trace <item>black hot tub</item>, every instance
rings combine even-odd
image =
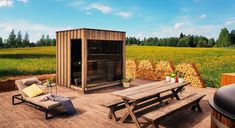
[[[209,102],[210,106],[212,107],[211,122],[211,128],[235,128],[235,83],[230,85],[224,86],[220,88],[215,92],[214,96]]]

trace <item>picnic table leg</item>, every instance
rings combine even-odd
[[[127,119],[127,117],[131,114],[129,114],[129,110],[127,109],[127,111],[125,114],[120,120],[121,123],[124,123],[125,120]],[[131,105],[132,107],[135,107],[136,105],[134,105],[134,102],[132,103],[132,105]],[[125,106],[127,106],[124,99],[124,101]],[[128,102],[128,106],[130,106]],[[135,109],[133,108],[133,109]],[[126,107],[127,108],[127,107]]]
[[[140,125],[133,111],[138,102],[135,101],[130,105],[126,99],[123,99],[123,100],[128,111],[121,119],[120,122],[123,123],[129,115],[130,115],[133,121],[138,128],[140,128]]]
[[[197,101],[196,105],[191,108],[192,111],[195,111],[197,108],[198,112],[202,112],[202,110],[199,103],[200,101],[201,100]]]
[[[199,112],[202,112],[202,110],[200,106],[200,105],[199,101],[200,103],[200,99],[197,103],[196,107]]]
[[[115,112],[115,107],[111,107],[108,115],[108,118],[113,120],[116,121],[117,121],[117,118]]]
[[[160,96],[160,94],[158,94],[157,97],[159,100],[160,104],[162,104],[162,100]]]
[[[172,100],[174,97],[178,100],[180,100],[180,97],[178,95],[177,91],[176,91],[173,89],[172,91],[171,89],[173,96]]]
[[[175,90],[173,90],[175,89],[171,90],[173,95],[173,99],[174,97],[178,100],[180,100],[180,97],[178,95],[179,92],[183,90],[183,87],[181,87],[179,88]]]

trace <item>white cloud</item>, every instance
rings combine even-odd
[[[0,7],[12,7],[13,5],[13,0],[0,0]]]
[[[68,4],[70,6],[74,7],[78,7],[83,6],[81,5],[85,3],[84,2],[79,0],[80,1],[74,1]],[[62,0],[58,0],[56,1],[60,1]]]
[[[179,22],[174,25],[174,29],[179,29],[183,27],[184,25],[184,23],[180,22]]]
[[[128,18],[132,16],[132,13],[130,12],[119,12],[116,14],[122,17],[127,18]]]
[[[203,19],[207,17],[207,15],[205,14],[203,14],[198,17],[202,19]]]
[[[161,37],[178,37],[181,32],[187,35],[190,34],[196,35],[200,35],[205,36],[209,38],[213,38],[217,39],[218,37],[218,33],[219,35],[220,30],[222,27],[222,25],[218,25],[210,24],[212,25],[208,24],[210,25],[200,25],[202,26],[194,25],[190,25],[186,27],[184,27],[177,29],[171,27],[165,26],[159,29],[154,32],[154,36]]]
[[[104,14],[111,14],[120,16],[124,18],[128,18],[132,16],[132,13],[127,11],[123,11],[116,9],[114,9],[110,6],[100,3],[92,3],[86,2],[82,0],[75,0],[77,1],[73,1],[66,5],[73,7],[76,7],[74,8],[78,9],[87,15],[91,15],[92,14],[92,10],[96,10]]]
[[[139,33],[134,36],[137,38],[143,40],[146,36],[146,35],[142,33]]]
[[[199,25],[195,19],[195,16],[194,18],[189,16],[178,16],[173,21],[175,24],[173,26],[171,25],[158,26],[154,31],[153,29],[152,35],[162,38],[163,37],[178,37],[181,32],[187,35],[191,34],[201,36],[199,35],[205,36],[209,38],[213,38],[217,39],[220,31],[221,31],[222,28],[226,27],[231,30],[232,29],[234,28],[235,22],[235,17],[232,17],[227,19],[223,22],[218,23],[214,24],[210,24],[208,23],[203,25]],[[204,13],[202,16],[203,17],[207,17]],[[206,16],[203,16],[204,15]]]
[[[105,14],[111,13],[113,11],[112,8],[106,5],[102,4],[94,3],[92,3],[85,9],[88,10],[94,9],[99,11]]]
[[[235,23],[235,19],[230,19],[226,21],[225,20],[225,24],[226,26],[231,25]]]
[[[24,4],[28,3],[28,0],[17,0],[20,2],[24,3]]]
[[[13,20],[15,21],[4,20],[0,19],[0,33],[1,37],[5,38],[5,40],[8,36],[9,32],[13,29],[14,29],[16,34],[20,29],[22,32],[23,33],[28,32],[30,36],[30,41],[32,41],[34,42],[40,39],[42,34],[48,35],[47,34],[52,38],[55,38],[55,33],[56,31],[70,28],[70,27],[65,28],[61,27],[54,27],[42,24],[36,23],[26,20]]]

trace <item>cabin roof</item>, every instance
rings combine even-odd
[[[127,33],[124,31],[110,30],[103,29],[99,29],[87,28],[74,28],[76,29],[72,29],[62,30],[56,31],[56,33],[69,31],[80,30],[88,30],[101,31],[115,32],[120,33]]]

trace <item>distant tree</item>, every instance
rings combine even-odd
[[[14,46],[18,47],[22,47],[22,38],[21,31],[18,31],[18,33],[16,39],[16,45]]]
[[[188,38],[186,46],[189,47],[193,47],[194,45],[193,41],[194,37],[193,35],[190,35],[186,38]]]
[[[0,37],[0,48],[4,48],[4,45],[2,37]]]
[[[52,39],[52,46],[56,46],[56,39]]]
[[[3,43],[6,44],[7,43],[7,39],[4,39]]]
[[[228,28],[223,28],[220,33],[219,36],[219,37],[216,43],[216,46],[221,47],[227,47],[231,45],[232,45],[232,41],[231,36],[228,30],[226,29]]]
[[[180,38],[182,38],[186,36],[182,33],[180,33]]]
[[[180,38],[178,43],[177,46],[178,47],[185,47],[186,41],[187,43],[187,38],[185,37],[181,38]]]
[[[158,39],[157,37],[148,37],[150,38],[145,39],[147,38],[144,39],[143,44],[147,46],[153,46],[157,45]]]
[[[32,42],[33,43],[30,43],[29,47],[36,47],[36,43]]]
[[[197,47],[208,47],[208,39],[206,37],[200,36],[197,44]]]
[[[22,44],[23,47],[29,47],[30,45],[29,36],[30,35],[26,32],[24,36],[24,38]]]
[[[189,35],[190,36],[186,36],[184,37],[179,39],[179,41],[177,45],[179,47],[192,47],[193,41],[193,36]]]
[[[127,37],[126,40],[126,45],[131,45],[135,44],[136,45],[140,45],[141,43],[140,39],[138,39],[135,37]]]
[[[215,45],[215,41],[214,38],[210,38],[212,39],[209,39],[208,43],[208,47],[213,47]]]
[[[51,40],[49,36],[50,35],[47,35],[45,41],[45,46],[51,46],[52,45]]]
[[[10,48],[9,44],[7,43],[8,41],[8,39],[4,39],[3,44],[4,42],[4,48]]]
[[[12,47],[10,48],[16,47],[16,36],[14,31],[12,28],[12,31],[11,31],[7,40],[7,47]]]
[[[37,41],[36,45],[37,43],[37,46],[45,46],[46,44],[45,36],[43,34],[41,38],[41,39]]]
[[[235,45],[235,30],[232,30],[231,33],[230,33],[233,45]]]
[[[130,37],[126,37],[126,45],[130,45]]]
[[[194,36],[193,41],[193,47],[196,47],[199,41],[199,36]]]

